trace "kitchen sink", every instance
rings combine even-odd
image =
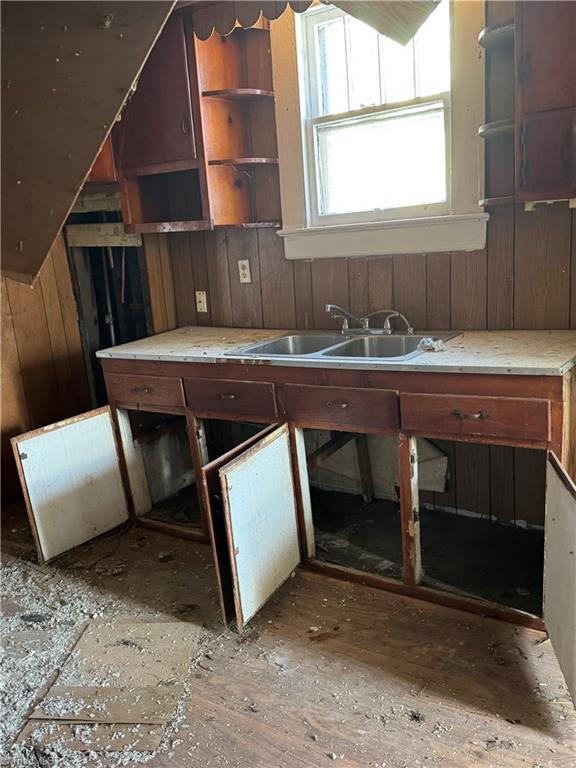
[[[403,360],[410,359],[423,352],[418,347],[419,342],[427,335],[404,334],[394,333],[390,335],[374,333],[370,334],[352,333],[348,335],[324,333],[288,335],[249,346],[238,351],[229,351],[226,355],[271,358],[294,357],[312,361],[345,359],[356,360]],[[445,340],[452,338],[457,334],[441,334],[435,337]]]
[[[307,355],[324,350],[329,347],[342,343],[345,337],[341,335],[333,335],[325,334],[311,335],[303,334],[301,335],[293,335],[282,337],[248,347],[241,350],[241,354],[272,356],[298,356]]]
[[[351,339],[331,349],[326,350],[322,353],[323,357],[367,358],[378,358],[383,359],[400,357],[405,358],[412,357],[421,353],[417,346],[424,336],[418,335],[394,335],[387,336],[365,336]]]

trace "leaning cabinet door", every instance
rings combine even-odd
[[[123,486],[113,423],[110,408],[104,407],[13,438],[12,444],[40,562],[46,562],[87,541],[128,521],[129,514]]]
[[[547,467],[544,592],[544,619],[548,633],[573,700],[576,702],[576,486],[554,454],[550,453]]]
[[[292,472],[289,430],[286,424],[264,436],[230,461],[219,468],[218,472],[231,585],[237,625],[240,631],[290,575],[300,561],[296,499]],[[228,563],[222,563],[222,549],[219,550],[220,569],[228,567]],[[226,589],[226,579],[223,573],[221,588]]]

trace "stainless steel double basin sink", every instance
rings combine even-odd
[[[235,356],[261,358],[302,358],[306,360],[333,359],[364,360],[368,359],[391,360],[403,360],[410,359],[423,352],[417,347],[425,335],[393,333],[389,335],[379,334],[354,335],[314,334],[305,334],[289,335],[252,345],[238,351],[226,353]],[[437,336],[443,339],[451,338],[454,334]]]

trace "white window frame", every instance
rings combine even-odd
[[[337,8],[316,7],[300,15],[297,21],[297,43],[299,63],[299,84],[302,103],[302,135],[306,188],[306,216],[308,224],[312,227],[418,218],[423,216],[446,215],[451,211],[451,134],[450,91],[398,102],[392,102],[325,116],[316,116],[321,99],[317,86],[319,77],[316,71],[317,62],[315,58],[316,46],[315,33],[319,15],[322,22],[343,17],[345,13]],[[397,111],[412,106],[428,105],[443,102],[445,141],[445,176],[446,199],[438,203],[334,214],[322,214],[319,210],[319,174],[318,159],[314,144],[316,126],[333,123],[348,119]]]
[[[409,209],[393,209],[370,220],[362,214],[347,223],[313,219],[307,202],[312,197],[305,161],[310,152],[303,124],[302,73],[298,70],[297,21],[293,12],[288,11],[271,25],[272,57],[275,97],[283,228],[276,233],[284,240],[286,258],[302,259],[448,251],[470,251],[482,249],[486,241],[486,223],[489,217],[477,203],[483,196],[483,144],[478,139],[478,126],[484,122],[484,51],[477,45],[478,34],[484,23],[484,0],[450,0],[452,27],[450,108],[445,114],[450,126],[446,134],[449,145],[450,182],[447,188],[448,201],[432,211],[432,205]],[[399,106],[390,104],[385,109]]]

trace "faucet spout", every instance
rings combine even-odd
[[[325,306],[325,311],[330,314],[335,318],[342,320],[341,329],[343,333],[349,330],[350,322],[354,323],[363,328],[368,328],[368,321],[364,318],[359,318],[348,311],[337,305],[327,303]]]

